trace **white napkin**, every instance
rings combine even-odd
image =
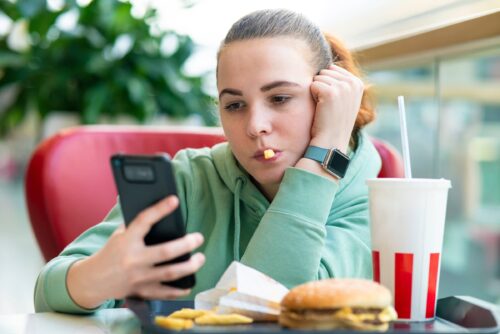
[[[222,314],[233,313],[237,313],[251,317],[256,321],[276,321],[280,312],[280,303],[282,299],[288,292],[287,288],[264,274],[250,267],[244,265],[238,262],[234,261],[226,270],[214,288],[197,294],[195,298],[195,309],[202,309],[207,310],[216,308],[217,312]]]

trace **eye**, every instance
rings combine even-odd
[[[228,111],[236,111],[242,109],[244,107],[244,103],[242,102],[232,102],[234,103],[230,103],[224,106],[224,109]]]
[[[271,99],[270,99],[273,104],[277,104],[278,105],[286,103],[287,101],[291,99],[291,97],[287,95],[274,95],[276,96],[272,96]]]

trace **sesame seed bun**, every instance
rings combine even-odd
[[[312,282],[310,282],[293,288],[284,298],[281,303],[282,308],[295,310],[312,309],[329,309],[345,307],[384,308],[390,305],[392,300],[390,291],[381,285],[371,280],[357,279],[326,279]]]

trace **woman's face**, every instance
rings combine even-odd
[[[298,39],[282,38],[265,38],[234,42],[226,46],[220,53],[218,67],[218,87],[221,122],[228,141],[236,158],[242,166],[259,184],[268,195],[270,189],[277,189],[287,167],[294,166],[303,155],[310,141],[310,131],[314,115],[315,105],[310,92],[310,88],[315,70],[309,62],[311,55],[306,43]],[[262,154],[267,149],[273,149],[277,155],[267,161]]]

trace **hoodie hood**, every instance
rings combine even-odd
[[[225,142],[215,145],[212,149],[212,154],[215,167],[219,175],[225,184],[234,194],[239,196],[241,200],[255,211],[265,211],[269,205],[269,202],[252,181],[250,176],[240,165],[237,161],[232,152],[229,143]]]

